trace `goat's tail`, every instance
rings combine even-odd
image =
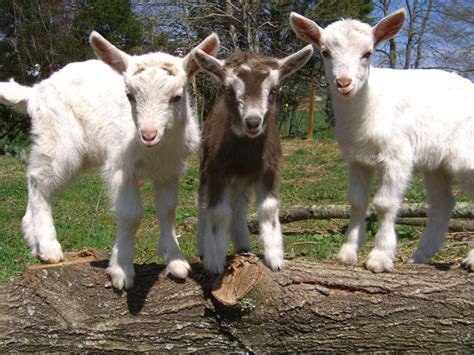
[[[28,101],[30,97],[32,88],[31,87],[23,86],[17,83],[12,79],[8,82],[0,82],[0,103],[9,107],[18,112],[26,114]]]

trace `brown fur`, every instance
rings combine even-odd
[[[212,207],[218,204],[225,188],[233,178],[241,178],[248,179],[249,183],[255,183],[260,179],[264,188],[276,197],[278,196],[278,168],[281,155],[281,150],[279,134],[274,116],[275,106],[274,97],[270,96],[269,108],[265,120],[264,132],[255,138],[237,136],[231,129],[232,121],[240,120],[236,101],[232,92],[227,92],[217,100],[204,124],[201,154],[200,175],[200,193],[208,202],[208,207]],[[274,59],[240,52],[233,55],[226,60],[225,67],[232,68],[234,72],[246,82],[247,92],[249,96],[255,95],[265,78],[272,69],[278,68],[278,62]],[[244,63],[251,68],[250,72],[241,68]]]

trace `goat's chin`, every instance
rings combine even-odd
[[[261,128],[256,129],[258,130],[254,130],[250,131],[246,129],[245,130],[245,134],[247,137],[252,139],[258,137],[263,131],[263,129]]]
[[[248,130],[248,129],[238,125],[232,125],[231,128],[233,133],[238,137],[245,137],[250,138],[252,139],[257,137],[263,133],[264,129],[263,127],[259,127],[258,129],[252,130]]]
[[[340,97],[346,98],[348,99],[354,97],[357,92],[356,86],[351,88],[343,90],[341,89],[337,89],[338,92]]]

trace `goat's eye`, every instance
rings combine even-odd
[[[321,53],[323,57],[328,58],[332,57],[331,56],[330,51],[326,49],[323,49]]]
[[[171,103],[175,103],[180,101],[182,99],[182,95],[177,95],[173,96],[170,100]]]
[[[234,91],[232,87],[230,86],[226,86],[225,85],[224,90],[227,95],[233,95],[234,93]]]
[[[279,89],[275,87],[271,89],[270,94],[271,95],[273,96],[277,94],[278,90]]]
[[[125,94],[127,95],[127,99],[131,102],[135,102],[135,98],[133,94],[129,93]]]
[[[362,59],[369,59],[371,57],[372,53],[372,51],[368,51],[364,53],[362,57]]]

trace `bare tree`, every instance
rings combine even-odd
[[[444,1],[422,0],[376,0],[375,5],[374,18],[379,18],[401,7],[405,8],[407,12],[407,22],[403,31],[394,39],[376,52],[383,54],[377,57],[379,64],[393,68],[435,68],[455,71],[462,75],[472,79],[474,75],[474,3],[467,1],[452,0]]]

